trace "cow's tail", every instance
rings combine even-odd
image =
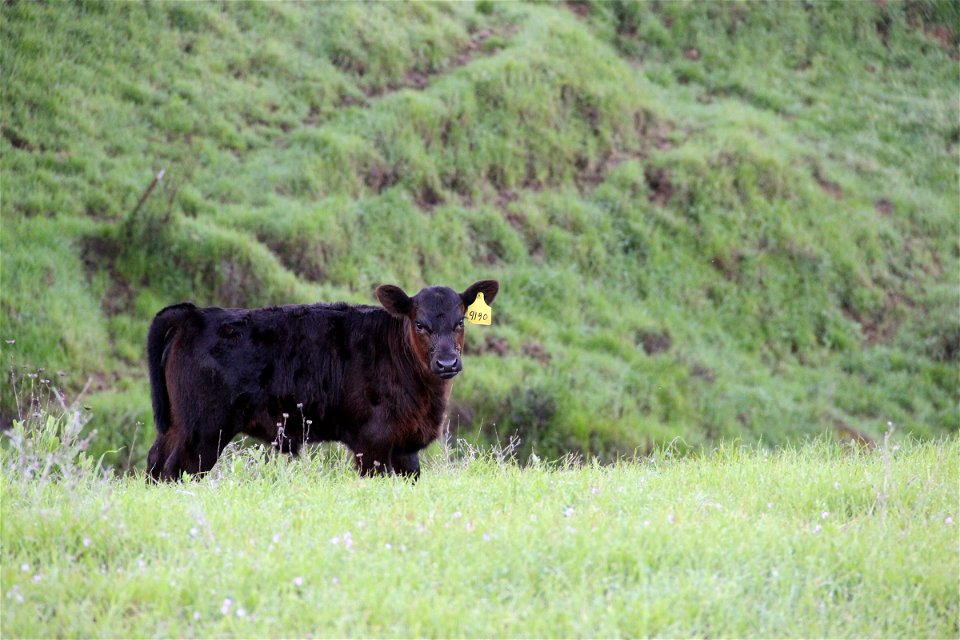
[[[165,371],[167,351],[176,333],[176,329],[181,325],[185,317],[195,310],[196,306],[190,303],[182,303],[167,307],[157,313],[149,329],[147,340],[147,354],[153,412],[156,429],[161,434],[166,433],[170,427],[170,401],[167,389]]]

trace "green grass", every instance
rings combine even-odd
[[[778,445],[854,429],[876,440],[891,421],[900,435],[931,439],[960,430],[958,239],[960,83],[956,55],[957,2],[805,4],[627,3],[480,3],[475,4],[109,3],[43,4],[19,2],[0,7],[2,87],[0,365],[19,381],[39,368],[58,373],[71,396],[86,388],[98,435],[92,446],[122,468],[142,466],[151,430],[143,345],[151,315],[171,302],[245,306],[329,300],[370,303],[377,283],[464,285],[483,276],[502,283],[493,327],[468,334],[466,370],[455,386],[450,424],[474,443],[520,434],[522,451],[558,456],[570,450],[607,461],[681,438],[691,448],[732,439]],[[134,205],[160,168],[167,176],[134,217]],[[2,423],[16,414],[11,384],[0,389]]]
[[[233,637],[492,637],[636,637],[640,636],[783,637],[957,637],[960,602],[957,581],[958,440],[915,442],[870,452],[822,440],[776,451],[732,444],[682,457],[667,446],[645,460],[603,466],[533,462],[523,469],[509,460],[510,449],[483,453],[462,443],[451,450],[435,448],[417,485],[396,478],[360,479],[337,449],[319,449],[293,462],[255,448],[233,448],[206,479],[160,486],[145,484],[142,474],[117,478],[100,476],[76,439],[82,415],[68,412],[66,419],[44,416],[13,432],[1,451],[0,472],[3,613],[0,629],[4,637]]]

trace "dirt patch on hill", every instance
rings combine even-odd
[[[481,29],[474,33],[465,46],[459,50],[444,63],[429,71],[419,70],[409,70],[402,79],[393,81],[384,86],[372,87],[365,91],[367,98],[378,99],[404,89],[422,90],[426,89],[434,78],[451,72],[470,63],[478,58],[493,55],[505,46],[498,40],[510,37],[518,31],[519,27],[512,25],[504,25],[491,29]]]
[[[733,251],[730,256],[718,254],[714,256],[710,259],[711,266],[721,273],[726,280],[733,282],[739,282],[741,278],[742,266],[745,256],[737,251]]]
[[[875,207],[878,213],[888,217],[892,215],[894,211],[894,207],[891,201],[885,198],[881,198],[875,201]]]
[[[257,240],[267,247],[283,266],[304,280],[314,282],[323,282],[327,280],[327,271],[324,266],[329,260],[324,247],[310,241],[305,242],[295,237],[274,238],[262,237],[258,233]]]
[[[114,316],[127,312],[133,305],[135,297],[134,286],[115,269],[115,262],[122,252],[122,244],[117,238],[105,236],[88,236],[82,240],[80,256],[88,278],[92,279],[94,274],[100,271],[106,272],[108,278],[107,287],[101,299],[101,307],[108,316]]]
[[[483,343],[478,347],[467,352],[471,355],[481,355],[486,354],[495,355],[499,357],[507,357],[511,352],[510,345],[505,339],[491,334],[487,334],[484,339]]]
[[[842,310],[845,316],[860,325],[864,345],[868,347],[887,343],[894,338],[902,322],[901,308],[907,304],[907,300],[902,295],[888,290],[883,307],[879,310],[871,314],[865,314],[856,310],[848,303],[842,304]]]
[[[649,198],[650,202],[661,207],[666,206],[673,196],[675,190],[670,178],[669,172],[664,168],[658,168],[648,167],[645,171],[644,175],[649,188]]]
[[[28,140],[20,134],[14,129],[8,126],[0,127],[0,133],[14,148],[22,150],[31,151],[36,150],[35,146]]]
[[[523,352],[524,356],[536,360],[541,364],[545,366],[551,364],[552,358],[546,349],[541,343],[534,341],[529,341],[524,343],[523,348]]]
[[[823,173],[821,168],[818,166],[813,169],[812,175],[814,179],[823,191],[833,198],[838,200],[843,198],[843,191],[840,185],[827,178]]]
[[[697,362],[694,362],[689,365],[689,371],[692,376],[709,384],[713,384],[716,380],[716,374],[709,368]]]
[[[364,184],[378,195],[385,190],[395,185],[399,181],[399,176],[394,168],[380,163],[375,163],[366,170],[364,177]]]
[[[850,444],[854,446],[871,450],[875,449],[877,443],[870,436],[839,419],[834,419],[833,426],[835,435],[842,441]]]
[[[584,0],[567,0],[564,6],[580,19],[585,19],[589,17],[591,12],[590,4]]]
[[[639,344],[647,355],[653,355],[664,352],[669,351],[673,344],[672,338],[670,334],[667,330],[638,330],[636,334],[636,343]]]

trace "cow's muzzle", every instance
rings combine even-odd
[[[432,364],[432,371],[442,379],[450,379],[456,376],[462,369],[462,364],[459,357],[454,357],[449,359],[441,358],[435,359]]]

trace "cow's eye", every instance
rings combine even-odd
[[[458,322],[457,326],[459,327],[457,328],[463,328],[464,326],[464,318],[461,318]]]
[[[417,321],[415,323],[415,327],[418,333],[422,333],[426,330],[424,326],[421,322]]]

